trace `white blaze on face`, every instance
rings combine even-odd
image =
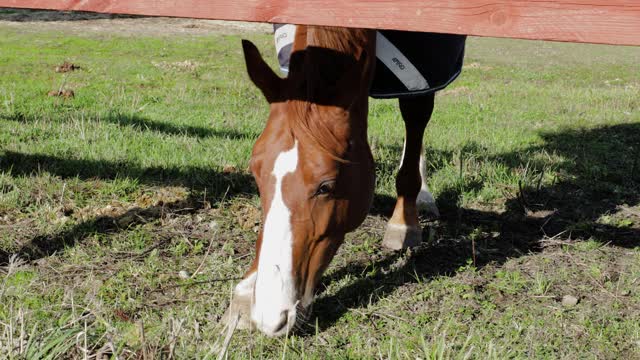
[[[278,154],[271,174],[276,178],[274,193],[265,221],[258,265],[255,289],[255,302],[252,307],[251,316],[258,329],[269,335],[278,335],[289,330],[295,320],[296,313],[295,292],[292,274],[292,253],[293,241],[291,225],[291,213],[284,202],[282,190],[283,179],[286,175],[295,171],[298,163],[298,144],[296,140],[292,149]]]

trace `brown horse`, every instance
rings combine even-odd
[[[256,244],[256,257],[240,283],[235,287],[232,302],[225,316],[225,323],[244,327],[253,325],[266,334],[274,336],[286,333],[295,325],[297,316],[311,305],[317,283],[343,241],[345,234],[359,226],[367,214],[374,195],[374,163],[367,138],[368,93],[375,65],[375,30],[298,26],[293,46],[289,76],[284,79],[278,77],[264,61],[253,43],[242,41],[248,75],[264,95],[270,106],[270,114],[263,132],[254,146],[249,165],[259,188],[263,213],[263,225]],[[422,232],[418,222],[418,205],[425,204],[437,215],[433,199],[426,188],[421,167],[422,138],[433,109],[434,94],[419,97],[400,99],[399,103],[406,130],[405,144],[396,183],[398,198],[382,244],[395,250],[420,244]]]

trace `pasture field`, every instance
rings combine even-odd
[[[229,344],[229,358],[550,359],[640,359],[640,48],[470,38],[463,75],[436,98],[436,109],[425,140],[430,185],[442,213],[441,219],[423,218],[425,243],[416,249],[396,253],[380,248],[385,222],[393,207],[395,172],[402,149],[403,126],[395,100],[371,101],[369,138],[377,161],[377,189],[372,213],[358,230],[350,234],[322,281],[310,319],[291,337],[274,339],[239,330]],[[232,288],[254,255],[260,212],[256,188],[247,169],[251,149],[267,118],[267,104],[245,75],[240,38],[254,40],[271,64],[276,65],[271,35],[262,33],[228,34],[123,34],[39,31],[35,21],[28,31],[0,24],[0,357],[11,359],[105,358],[132,359],[171,358],[216,358],[216,346],[222,339],[219,321],[229,302]],[[65,62],[80,67],[66,72],[55,72]]]

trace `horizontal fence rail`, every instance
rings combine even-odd
[[[640,45],[640,0],[570,0],[548,1],[541,0],[521,1],[445,0],[424,1],[408,0],[385,1],[379,0],[151,0],[0,0],[0,7],[84,11],[105,13],[264,22],[305,24],[451,33],[484,36],[628,45]]]

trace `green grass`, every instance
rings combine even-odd
[[[254,333],[236,332],[229,349],[233,358],[552,358],[640,358],[640,48],[471,38],[468,44],[465,70],[458,81],[437,96],[436,109],[425,139],[430,184],[442,212],[441,220],[424,219],[426,244],[410,252],[394,253],[380,248],[385,220],[393,206],[394,180],[404,129],[395,101],[373,101],[370,110],[370,141],[378,164],[376,197],[371,215],[343,246],[323,280],[307,329],[286,339],[270,339]],[[4,264],[0,286],[0,354],[13,359],[115,354],[120,358],[215,358],[215,343],[222,340],[219,320],[229,302],[231,288],[251,260],[260,216],[256,188],[247,170],[251,147],[266,121],[267,106],[244,73],[239,36],[159,37],[72,36],[52,33],[23,33],[0,27],[0,263]],[[245,35],[258,44],[273,65],[272,38],[266,35]],[[66,60],[82,67],[65,75],[53,71]],[[74,98],[48,97],[48,91],[73,89]],[[561,298],[569,294],[579,299],[575,306],[562,306]]]

